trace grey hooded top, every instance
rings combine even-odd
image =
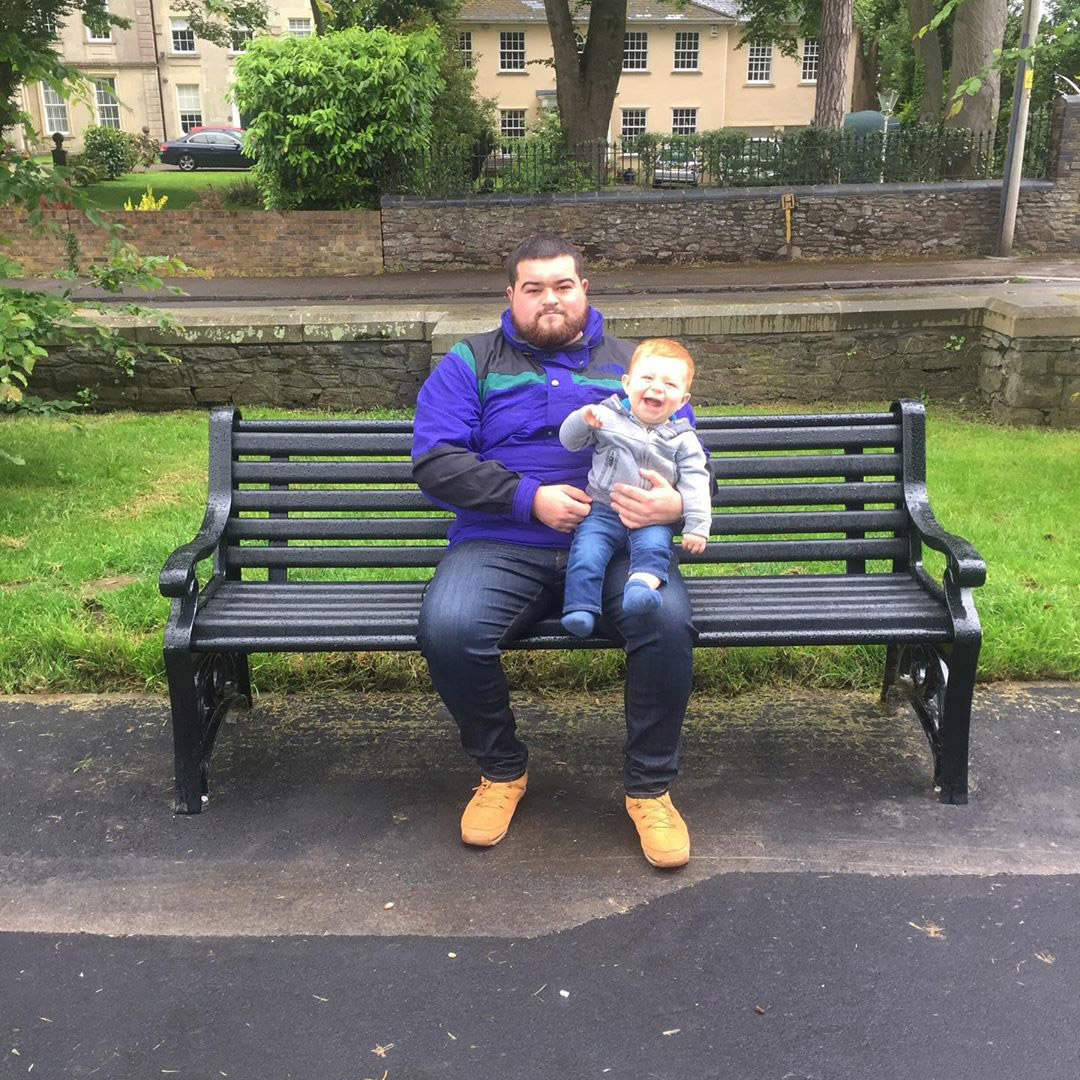
[[[685,418],[673,419],[651,427],[643,424],[630,412],[625,398],[615,393],[593,408],[604,424],[599,430],[590,427],[584,417],[584,408],[572,412],[561,425],[559,439],[569,451],[578,451],[592,443],[594,450],[586,491],[591,498],[610,507],[610,491],[617,482],[646,489],[649,485],[639,473],[641,468],[655,470],[679,491],[683,500],[684,518],[683,533],[708,537],[711,529],[711,478],[707,465],[707,456],[689,421]]]

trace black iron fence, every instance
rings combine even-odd
[[[445,198],[487,194],[579,192],[638,188],[736,187],[860,183],[925,182],[1001,177],[1005,148],[1003,137],[940,126],[895,124],[888,130],[859,133],[807,127],[766,137],[725,130],[686,136],[641,135],[608,143],[603,141],[567,148],[546,138],[506,140],[488,152],[446,152],[436,147],[392,164],[383,177],[384,194]],[[1029,117],[1023,176],[1040,179],[1047,174],[1050,110],[1040,110]]]

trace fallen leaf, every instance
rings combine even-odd
[[[756,1013],[760,1015],[764,1015],[766,1011],[765,1007],[760,1004],[756,1004],[754,1008]]]
[[[1036,952],[1036,958],[1049,965],[1055,963],[1055,957],[1051,954],[1047,952]]]
[[[929,920],[925,920],[924,926],[908,921],[911,927],[924,933],[930,938],[939,939],[945,939],[945,934],[942,927]]]
[[[26,547],[28,541],[23,537],[18,537],[0,536],[0,546],[16,549],[21,549]]]
[[[385,1057],[387,1052],[394,1047],[395,1044],[392,1043],[384,1045],[377,1045],[371,1052],[381,1057]]]
[[[390,910],[394,908],[395,903],[391,901],[384,904],[384,910]]]

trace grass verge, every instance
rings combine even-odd
[[[75,420],[25,417],[0,419],[0,448],[27,461],[23,468],[0,460],[0,692],[99,692],[164,688],[161,636],[169,605],[157,592],[157,575],[167,554],[195,534],[204,510],[207,456],[205,414],[187,412],[161,415],[118,413]],[[1075,495],[1080,488],[1080,432],[1002,428],[934,408],[929,417],[929,484],[933,507],[945,527],[973,541],[988,562],[988,583],[975,594],[985,633],[979,675],[983,679],[1080,678],[1080,530]],[[873,687],[881,676],[882,648],[814,648],[698,650],[694,661],[698,689],[727,694],[775,681],[825,688]],[[253,681],[263,691],[326,689],[429,689],[423,662],[416,654],[283,655],[253,657]],[[619,686],[623,670],[621,653],[509,653],[506,663],[515,686],[536,690],[602,690]],[[942,561],[934,555],[927,564],[940,576]],[[267,410],[247,410],[248,415],[280,415]]]
[[[184,209],[197,199],[202,191],[208,188],[224,188],[250,178],[248,171],[212,170],[198,170],[189,173],[174,171],[129,173],[117,179],[90,185],[85,189],[95,207],[102,210],[123,210],[125,202],[129,199],[137,206],[148,186],[153,186],[154,197],[169,196],[163,211]]]

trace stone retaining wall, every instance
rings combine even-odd
[[[193,266],[217,276],[260,277],[290,277],[314,275],[368,275],[382,273],[381,214],[377,211],[316,211],[294,212],[192,210],[101,213],[103,219],[125,225],[124,238],[145,255],[176,255]],[[66,266],[64,234],[70,229],[78,239],[81,263],[102,262],[108,255],[108,234],[77,213],[50,209],[43,215],[58,227],[35,236],[26,229],[24,216],[0,209],[0,235],[11,235],[14,243],[4,252],[21,263],[27,276],[49,274]]]
[[[631,339],[670,335],[686,342],[696,360],[695,400],[698,404],[843,402],[925,396],[932,400],[985,407],[999,421],[1080,427],[1080,318],[1074,305],[1043,289],[1040,304],[1012,301],[1000,286],[939,298],[902,297],[735,304],[612,303],[604,306],[610,332]],[[383,310],[378,319],[362,320],[354,308],[286,309],[269,318],[227,310],[191,312],[183,337],[163,335],[148,323],[126,320],[124,333],[167,346],[183,361],[141,360],[133,379],[121,377],[105,357],[76,347],[54,352],[35,369],[34,391],[44,397],[71,398],[82,386],[93,386],[100,408],[171,409],[232,402],[298,409],[364,410],[377,406],[413,408],[422,379],[453,342],[496,325],[498,307],[465,317],[440,311]]]

